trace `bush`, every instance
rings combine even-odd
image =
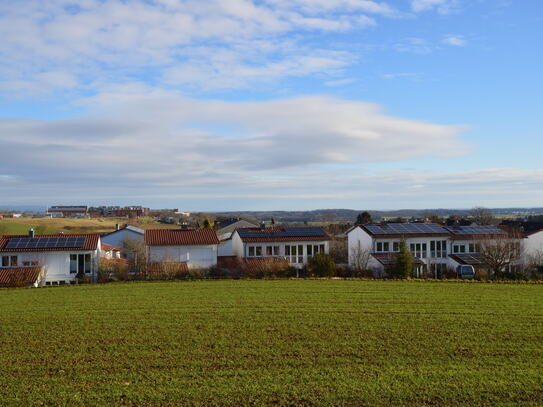
[[[336,275],[337,269],[336,264],[331,256],[326,254],[319,253],[310,258],[308,266],[308,270],[311,276],[324,277],[332,277]]]
[[[527,281],[528,279],[527,275],[525,273],[517,271],[503,271],[499,272],[495,272],[493,276],[493,279],[500,280],[506,280],[523,281]]]

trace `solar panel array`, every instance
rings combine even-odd
[[[506,232],[499,228],[495,226],[459,226],[457,227],[448,227],[447,229],[452,233],[456,235],[482,235],[489,234],[493,235],[500,234],[506,234]]]
[[[4,249],[37,249],[66,248],[82,248],[85,243],[85,237],[80,237],[61,236],[57,237],[37,237],[33,238],[29,237],[24,237],[10,238]]]
[[[448,234],[448,231],[440,225],[429,223],[390,223],[386,224],[371,224],[365,225],[366,229],[372,234],[377,235],[389,235],[394,234],[398,235],[413,234]]]
[[[243,228],[237,230],[241,238],[266,238],[289,237],[313,237],[326,236],[325,232],[322,228],[318,227],[293,227],[291,228],[283,228],[279,229],[277,228],[269,230],[265,229]]]

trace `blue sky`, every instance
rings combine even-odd
[[[540,101],[543,90],[543,3],[537,0],[405,0],[387,1],[351,0],[215,0],[203,1],[151,0],[13,1],[0,2],[0,204],[141,204],[154,207],[177,207],[188,210],[234,210],[344,208],[375,209],[493,206],[540,206],[543,201],[543,108]]]

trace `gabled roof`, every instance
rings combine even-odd
[[[138,234],[144,235],[144,230],[140,228],[130,225],[126,225],[126,226],[114,231],[102,234],[102,236],[107,236],[120,232],[124,230],[128,230],[134,232]]]
[[[30,285],[36,283],[43,268],[39,267],[13,267],[11,268],[0,268],[0,286],[5,287],[22,287]]]
[[[40,252],[63,251],[80,251],[97,250],[100,234],[44,234],[42,235],[36,235],[32,238],[27,235],[8,235],[0,236],[0,252]],[[17,239],[21,242],[29,242],[29,244],[21,244],[14,248],[9,244],[13,239]],[[63,244],[64,239],[69,240],[76,240],[76,244]],[[51,243],[46,245],[35,244],[40,241]],[[83,238],[81,239],[73,239],[75,238]]]
[[[331,239],[322,227],[271,227],[267,228],[245,228],[235,229],[243,242],[267,242],[290,241],[320,241],[331,240]]]
[[[197,245],[212,245],[219,244],[219,240],[214,229],[150,229],[145,231],[144,237],[146,245],[151,246],[170,245],[174,246]]]

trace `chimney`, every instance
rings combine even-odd
[[[30,228],[28,232],[28,236],[31,238],[34,238],[35,237],[35,233],[34,229]]]

